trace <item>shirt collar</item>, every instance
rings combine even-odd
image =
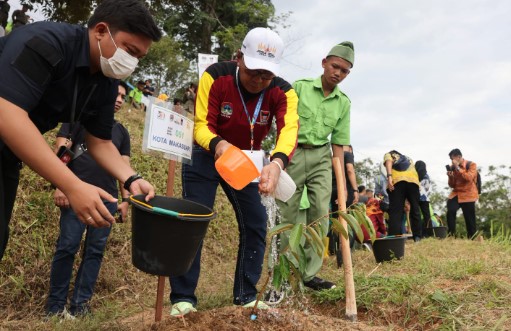
[[[323,92],[322,81],[321,82],[322,75],[318,77],[313,81],[313,86]],[[341,94],[340,89],[339,91],[338,85],[336,85],[333,90],[332,93],[330,93],[328,97],[339,97]]]

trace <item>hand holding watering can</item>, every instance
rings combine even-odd
[[[247,154],[235,146],[225,141],[221,141],[217,146],[215,153],[215,166],[220,175],[229,185],[238,190],[242,189],[259,176],[259,191],[263,194],[273,195],[280,200],[285,201],[291,197],[296,188],[291,178],[282,169],[282,165],[280,160],[274,160],[262,168],[260,173],[254,163]]]

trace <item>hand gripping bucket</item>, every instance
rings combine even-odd
[[[231,146],[215,161],[215,167],[222,178],[232,187],[237,190],[241,190],[260,175],[257,168],[249,157],[245,153],[235,146]]]
[[[404,257],[406,237],[392,237],[388,237],[380,238],[375,240],[373,244],[373,253],[377,263],[388,261],[395,259],[401,259]]]
[[[150,202],[145,202],[145,195],[138,195],[129,199],[132,206],[132,261],[134,266],[140,270],[150,274],[162,276],[176,276],[183,275],[189,270],[207,230],[209,223],[216,215],[210,208],[194,202],[165,196],[155,196]]]

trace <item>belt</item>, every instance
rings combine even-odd
[[[323,147],[329,144],[327,143],[326,143],[322,145],[318,145],[304,144],[298,143],[298,147],[302,148],[303,149],[314,149]]]

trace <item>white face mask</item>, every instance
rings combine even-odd
[[[104,57],[102,55],[100,44],[98,39],[98,45],[100,53],[100,61],[101,69],[104,75],[111,78],[118,79],[124,79],[128,77],[132,74],[135,69],[137,65],[139,60],[135,57],[132,56],[122,49],[116,45],[108,28],[107,28],[111,39],[115,46],[116,50],[114,54],[111,58],[107,59]]]

